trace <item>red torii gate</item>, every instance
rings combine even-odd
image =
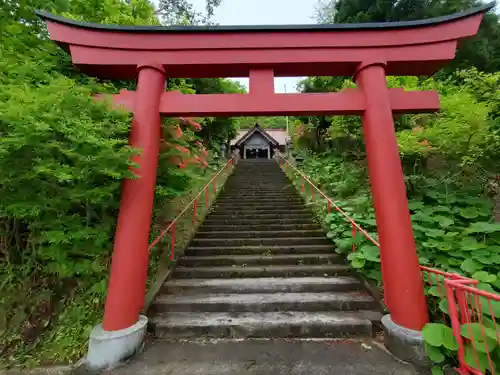
[[[148,258],[148,241],[155,185],[161,115],[193,117],[200,116],[315,115],[362,115],[364,136],[381,250],[381,260],[386,300],[394,323],[409,330],[420,330],[429,319],[416,251],[403,176],[393,122],[393,113],[412,113],[439,110],[438,93],[427,91],[406,92],[402,89],[387,89],[386,75],[431,75],[455,57],[458,40],[476,34],[483,16],[495,4],[490,4],[453,15],[420,21],[355,24],[279,26],[175,26],[171,27],[141,26],[125,27],[78,22],[43,12],[37,12],[46,22],[52,39],[71,54],[74,65],[84,73],[102,78],[119,79],[138,78],[137,92],[125,91],[114,97],[116,101],[134,112],[130,144],[143,150],[135,161],[139,166],[134,172],[141,178],[124,181],[103,325],[103,331],[119,331],[132,327],[138,322],[144,299]],[[165,91],[166,78],[243,77],[250,77],[250,94],[224,94],[190,95]],[[274,94],[274,77],[305,76],[333,76],[354,76],[358,88],[336,93],[292,94]]]

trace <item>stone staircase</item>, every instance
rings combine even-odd
[[[333,251],[333,247],[294,187],[286,178],[275,161],[261,160],[241,160],[216,201],[212,210],[155,300],[149,311],[150,327],[156,336],[172,339],[185,338],[326,338],[372,336],[372,323],[379,321],[381,316],[374,298],[365,290],[361,282],[354,276],[342,258]]]

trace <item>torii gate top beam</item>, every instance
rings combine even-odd
[[[434,73],[454,58],[458,40],[475,35],[485,12],[494,7],[494,3],[447,16],[417,21],[356,24],[267,26],[178,26],[169,27],[147,26],[114,26],[79,22],[39,11],[38,15],[47,22],[51,38],[70,53],[74,64],[87,74],[105,78],[136,78],[136,67],[143,63],[162,64],[168,77],[190,78],[207,77],[246,77],[254,69],[272,69],[275,76],[348,76],[353,74],[360,63],[368,61],[385,61],[387,75],[429,75]]]

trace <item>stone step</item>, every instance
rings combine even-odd
[[[274,202],[269,202],[265,204],[261,202],[248,202],[245,201],[238,203],[216,202],[213,206],[214,209],[219,210],[235,210],[240,211],[244,210],[271,211],[278,209],[283,210],[298,210],[306,208],[304,202],[292,202],[288,201]]]
[[[280,191],[286,190],[292,192],[295,188],[286,181],[275,182],[273,181],[267,181],[259,182],[251,180],[251,182],[246,178],[245,180],[240,182],[234,181],[229,181],[225,186],[225,190],[238,190],[243,193],[247,193],[251,194],[260,193]]]
[[[267,198],[265,199],[248,199],[242,200],[241,198],[231,199],[227,198],[225,199],[217,198],[215,205],[218,206],[222,205],[239,206],[243,206],[243,207],[255,205],[269,206],[273,206],[277,204],[299,204],[304,205],[304,201],[300,198],[272,199]]]
[[[242,313],[219,312],[209,313],[203,312],[199,313],[191,312],[160,314],[150,319],[150,330],[158,337],[162,337],[167,339],[204,337],[209,338],[334,338],[372,337],[372,322],[381,320],[381,314],[376,311],[344,311],[315,312],[292,311],[251,313],[246,312]]]
[[[296,188],[291,185],[284,187],[275,188],[268,190],[258,189],[260,190],[249,190],[244,187],[238,188],[230,188],[226,185],[220,193],[222,197],[230,197],[235,198],[240,196],[244,196],[260,198],[269,198],[270,193],[280,192],[276,195],[279,197],[295,197],[299,196]]]
[[[331,243],[326,237],[322,236],[320,237],[301,237],[279,238],[196,238],[192,240],[191,245],[197,247],[211,247],[224,246],[228,247],[247,246],[260,246],[264,247],[269,246],[278,246],[301,245],[326,245]]]
[[[367,293],[355,291],[356,292],[316,293],[276,293],[254,294],[212,294],[190,295],[162,295],[157,298],[152,307],[157,312],[252,312],[256,313],[263,312],[290,311],[314,311],[365,310],[374,309],[376,305],[374,298]]]
[[[265,278],[247,278],[225,279],[172,279],[167,281],[162,287],[161,293],[177,294],[188,295],[186,294],[241,293],[308,293],[312,292],[316,293],[327,292],[348,291],[361,290],[362,286],[360,281],[353,277],[344,276],[342,277],[304,277],[282,278],[277,277]]]
[[[271,214],[280,215],[285,215],[283,214],[292,215],[298,215],[306,213],[312,214],[311,209],[302,206],[301,208],[292,208],[276,207],[272,209],[264,210],[260,210],[258,207],[242,209],[232,208],[219,208],[221,207],[214,208],[211,214],[214,215],[273,215]]]
[[[221,194],[217,196],[217,200],[230,200],[234,201],[236,200],[242,202],[248,200],[263,201],[263,200],[267,201],[284,200],[297,199],[301,199],[298,193],[290,193],[282,192],[279,194],[226,194],[222,192]]]
[[[347,265],[335,264],[324,264],[322,265],[279,265],[257,266],[223,266],[201,267],[176,267],[173,272],[173,277],[182,278],[247,278],[270,277],[300,277],[317,276],[322,277],[345,275],[349,274],[351,271]]]
[[[247,238],[256,239],[270,239],[304,237],[320,237],[325,234],[322,229],[304,230],[276,231],[269,230],[261,231],[238,231],[228,229],[224,231],[200,231],[196,233],[195,240],[198,239],[249,239]]]
[[[311,213],[310,209],[303,206],[302,207],[290,209],[278,207],[272,208],[274,209],[261,210],[257,207],[243,208],[238,209],[236,208],[214,208],[212,214],[224,215],[225,214],[238,214],[247,215],[254,214],[258,215],[265,214],[294,214],[299,215],[305,213]]]
[[[179,266],[187,267],[191,266],[196,267],[205,266],[249,265],[247,266],[258,265],[278,265],[301,264],[330,264],[332,263],[343,264],[343,258],[339,255],[332,252],[331,254],[288,254],[274,255],[270,254],[256,255],[237,255],[185,256],[179,260]]]
[[[304,218],[260,218],[257,222],[253,219],[249,218],[245,219],[245,218],[234,217],[222,218],[218,217],[211,215],[213,216],[208,216],[203,225],[211,226],[228,225],[232,225],[237,226],[241,225],[245,226],[250,225],[260,226],[275,225],[307,225],[312,223],[316,224],[316,222],[310,217],[305,216]]]
[[[278,178],[270,178],[268,177],[264,178],[260,178],[252,176],[235,176],[228,180],[225,186],[230,187],[235,187],[242,188],[249,191],[258,191],[261,189],[265,189],[275,187],[285,187],[290,188],[291,186],[288,180],[282,177]]]
[[[278,220],[293,219],[300,219],[298,220],[306,219],[310,222],[314,221],[314,216],[310,210],[305,210],[300,213],[273,213],[247,214],[224,212],[225,213],[212,212],[206,220],[229,220],[233,221],[246,220],[250,219],[253,223],[259,224],[265,221],[260,221],[262,220],[272,219],[278,221]]]
[[[226,186],[241,185],[249,189],[254,189],[261,186],[265,187],[267,184],[278,185],[288,185],[289,181],[285,176],[271,176],[273,175],[265,176],[261,175],[259,176],[252,174],[251,176],[245,175],[241,175],[239,176],[233,175],[231,179],[227,182]]]
[[[203,224],[200,230],[204,232],[209,231],[262,231],[266,230],[273,231],[279,231],[302,230],[317,230],[322,229],[320,225],[315,223],[297,224],[269,224],[271,223],[263,224],[255,224],[247,223],[237,224],[229,222],[227,223],[218,223],[214,224],[208,223]]]
[[[287,181],[283,181],[278,183],[270,181],[261,182],[257,182],[252,180],[248,178],[246,178],[240,182],[228,181],[224,187],[226,191],[234,192],[238,191],[243,194],[263,194],[263,193],[279,191],[296,192],[296,188]]]
[[[237,191],[241,192],[237,194],[231,193],[223,194],[222,198],[264,198],[271,199],[274,197],[280,198],[284,198],[297,197],[298,194],[295,188],[282,188],[282,187],[269,190],[261,190],[257,192],[245,191],[244,187],[237,188],[235,187],[230,190]]]
[[[199,247],[191,246],[185,250],[185,256],[200,256],[223,255],[266,254],[308,254],[325,253],[330,254],[334,249],[333,244],[327,244],[325,245],[300,245],[278,246],[251,246],[229,247],[225,247],[221,246],[217,247]]]
[[[242,213],[246,214],[253,213],[259,214],[266,213],[272,213],[276,212],[281,213],[285,212],[290,213],[300,213],[306,211],[310,211],[310,209],[305,207],[304,204],[281,204],[277,203],[277,204],[271,207],[265,207],[261,205],[246,205],[245,207],[241,206],[223,205],[217,205],[213,206],[212,211],[214,213]]]
[[[275,161],[242,161],[230,177],[218,196],[209,214],[172,272],[170,279],[165,282],[150,310],[150,329],[156,336],[174,339],[185,338],[268,338],[277,337],[318,338],[364,337],[372,335],[372,322],[380,320],[376,302],[353,273],[342,257],[334,252],[334,244],[327,238],[300,194],[283,173]]]

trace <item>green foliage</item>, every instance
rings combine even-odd
[[[442,16],[460,12],[481,4],[483,2],[476,0],[387,0],[383,1],[375,0],[326,0],[319,2],[316,8],[316,18],[319,23],[354,23],[400,21],[416,20]],[[495,72],[500,70],[500,29],[499,16],[491,12],[486,14],[477,36],[473,40],[464,41],[459,47],[456,58],[443,72],[446,76],[458,68],[465,68],[476,67],[482,71]]]
[[[101,320],[108,275],[110,258],[120,197],[120,186],[123,178],[135,178],[129,170],[131,156],[138,151],[128,147],[130,114],[114,110],[105,102],[94,101],[93,95],[99,93],[110,94],[124,87],[135,89],[135,82],[116,82],[112,84],[91,79],[72,69],[69,56],[48,39],[43,22],[33,14],[35,9],[41,9],[84,21],[117,24],[159,24],[155,10],[147,0],[116,0],[94,1],[70,0],[30,0],[19,2],[9,1],[0,3],[0,188],[0,339],[1,365],[23,364],[28,366],[72,361],[83,355],[91,328]],[[169,150],[160,154],[155,201],[155,223],[164,217],[164,205],[207,178],[214,167],[204,170],[194,165],[180,170],[168,161],[177,151]],[[240,89],[227,80],[192,80],[175,79],[168,82],[168,88],[185,92],[234,92]],[[184,128],[181,140],[167,139],[172,143],[181,145],[196,155],[194,143],[200,137]],[[234,127],[231,120],[223,130],[217,128],[204,138],[207,145],[226,139]],[[153,253],[151,271],[156,269],[159,258]]]
[[[479,288],[492,292],[500,292],[500,225],[492,219],[492,205],[488,194],[498,194],[498,190],[490,190],[490,186],[495,186],[496,166],[500,157],[497,150],[499,146],[498,126],[500,74],[485,74],[473,69],[456,72],[453,79],[424,81],[409,77],[388,78],[389,87],[403,86],[407,89],[436,89],[440,92],[442,109],[439,113],[397,117],[394,122],[405,174],[410,210],[420,264],[471,277],[480,281]],[[294,124],[295,146],[307,155],[303,165],[307,175],[311,176],[328,195],[377,241],[375,216],[370,197],[361,124],[358,118],[338,117],[301,119],[304,123]],[[319,216],[324,218],[328,236],[336,242],[336,252],[345,255],[352,266],[369,278],[382,283],[378,248],[359,233],[353,238],[350,223],[334,210],[327,216],[325,203],[320,201],[312,204]],[[434,322],[425,328],[426,350],[434,364],[433,373],[442,373],[442,366],[456,366],[457,345],[450,328],[443,324],[443,314],[448,315],[448,306],[442,288],[425,286]],[[500,349],[490,336],[483,337],[473,332],[475,339],[466,343],[466,358],[469,363],[484,370],[490,366],[484,351],[491,351],[493,356],[498,356]],[[326,126],[321,121],[328,121],[326,143],[315,142],[319,127]],[[487,325],[487,317],[491,315],[488,301],[480,297],[479,303]],[[491,300],[494,316],[500,316],[500,305]],[[479,352],[479,365],[475,363],[474,350]],[[462,336],[467,339],[467,333],[462,328]],[[341,87],[347,87],[351,84],[345,81]],[[477,325],[471,329],[478,331]]]
[[[211,18],[214,14],[214,10],[220,5],[222,0],[206,0],[205,12],[196,11],[193,4],[187,0],[159,0],[159,13],[164,24],[171,25],[180,25],[211,24]]]
[[[41,8],[87,20],[120,23],[151,23],[153,11],[146,2],[140,0],[127,3],[121,1],[85,2],[75,0],[70,2],[32,1],[2,3],[0,35],[0,197],[0,334],[2,361],[31,365],[45,361],[65,361],[82,353],[89,330],[97,321],[101,313],[108,271],[109,256],[116,223],[121,179],[135,177],[129,172],[130,158],[136,151],[128,146],[130,115],[110,108],[107,102],[97,102],[91,97],[96,93],[110,93],[116,90],[112,85],[96,82],[71,70],[68,57],[49,40],[39,19],[34,16],[34,9]]]
[[[238,117],[234,119],[236,124],[237,128],[241,129],[245,129],[252,128],[258,123],[263,129],[286,129],[286,117],[281,116],[276,116],[274,117]]]
[[[500,350],[497,338],[497,333],[494,328],[489,327],[485,324],[477,323],[469,323],[461,326],[460,335],[464,343],[465,355],[465,360],[473,369],[479,369],[484,373],[488,370],[493,373],[495,369],[498,369],[498,359],[500,354]],[[451,328],[441,323],[427,323],[422,332],[424,338],[426,353],[434,364],[441,364],[447,361],[449,365],[456,365],[454,358],[457,354],[459,346]],[[436,367],[437,374],[440,367]],[[488,354],[492,360],[488,360]]]

